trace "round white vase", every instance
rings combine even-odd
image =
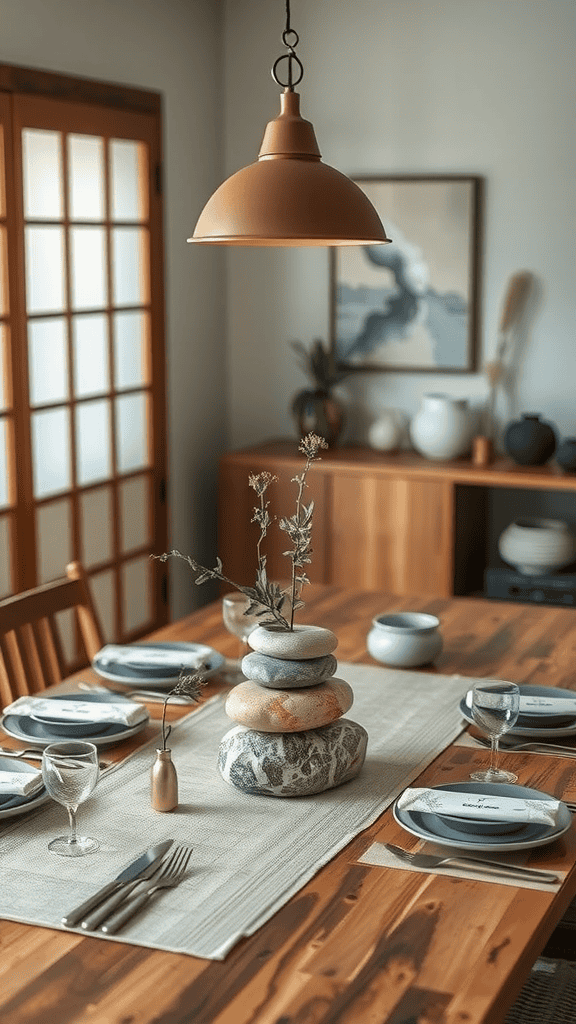
[[[410,436],[415,449],[426,457],[432,459],[452,459],[469,453],[472,439],[472,424],[467,400],[454,398],[445,394],[430,393],[423,396],[421,408],[410,423]]]
[[[394,451],[399,447],[404,437],[407,424],[406,414],[397,409],[382,410],[377,418],[372,423],[368,429],[367,436],[370,447],[376,450],[385,451]]]
[[[576,555],[576,540],[565,521],[532,517],[522,517],[509,524],[500,536],[498,542],[499,552],[503,560],[525,575],[541,575],[561,568],[571,563]]]
[[[428,664],[442,651],[443,643],[439,628],[439,619],[432,615],[415,612],[403,612],[383,615],[372,619],[372,627],[367,636],[367,649],[374,659],[391,666],[408,668]]]

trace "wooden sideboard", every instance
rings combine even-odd
[[[401,595],[412,593],[437,596],[473,593],[481,590],[486,559],[487,497],[489,489],[501,487],[573,492],[576,500],[576,476],[566,474],[556,466],[522,467],[502,458],[485,468],[474,466],[468,458],[435,463],[409,451],[387,454],[358,446],[350,445],[327,450],[309,472],[306,500],[315,499],[312,546],[314,553],[308,575],[312,581],[357,589],[383,590]],[[280,478],[268,491],[271,516],[287,516],[294,510],[296,486],[290,479],[302,469],[303,461],[296,442],[279,440],[225,454],[219,464],[219,552],[226,574],[237,582],[254,582],[258,528],[251,522],[257,497],[248,484],[248,474],[267,470]],[[289,545],[286,535],[272,527],[266,539],[268,577],[283,581],[290,576],[290,560],[281,554]]]

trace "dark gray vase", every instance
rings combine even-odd
[[[541,421],[538,414],[522,414],[521,420],[510,423],[507,428],[504,437],[504,443],[506,450],[514,461],[521,465],[544,465],[553,454],[556,448],[556,437],[553,427]]]
[[[576,438],[572,437],[570,438],[565,438],[560,445],[556,453],[556,461],[566,472],[576,472]]]

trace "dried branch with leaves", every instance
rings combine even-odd
[[[161,725],[162,733],[162,749],[166,751],[166,745],[172,728],[170,724],[166,727],[166,712],[169,699],[174,696],[185,696],[195,703],[199,703],[202,689],[207,684],[202,671],[192,674],[187,674],[184,669],[181,669],[179,675],[178,682],[167,694],[163,704],[162,719]]]
[[[215,568],[204,567],[192,557],[174,549],[161,555],[150,556],[164,562],[173,556],[185,560],[196,575],[195,582],[198,586],[209,580],[216,580],[226,583],[246,596],[249,601],[245,614],[261,617],[263,626],[274,626],[293,631],[295,610],[303,606],[300,596],[302,587],[310,582],[303,570],[305,565],[311,562],[311,536],[314,501],[306,505],[303,501],[304,489],[307,485],[306,479],[312,463],[320,458],[319,451],[328,447],[326,440],[310,432],[299,444],[299,450],[307,457],[303,472],[292,479],[298,486],[295,514],[289,518],[282,518],[278,524],[279,528],[289,535],[293,548],[283,553],[292,560],[292,575],[289,593],[290,601],[290,618],[286,618],[282,610],[287,594],[277,583],[267,579],[266,556],[263,552],[262,545],[274,520],[269,511],[269,502],[266,497],[267,490],[278,478],[267,471],[249,475],[249,483],[259,499],[259,504],[255,507],[252,522],[256,522],[260,529],[257,545],[257,569],[254,587],[238,584],[224,574],[222,561],[217,556]]]

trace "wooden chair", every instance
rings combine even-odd
[[[64,678],[67,672],[56,616],[59,612],[74,609],[87,660],[91,661],[104,644],[103,636],[97,613],[91,598],[87,577],[80,562],[71,562],[66,569],[66,577],[10,597],[0,602],[0,703],[2,707],[21,696],[40,691]]]

